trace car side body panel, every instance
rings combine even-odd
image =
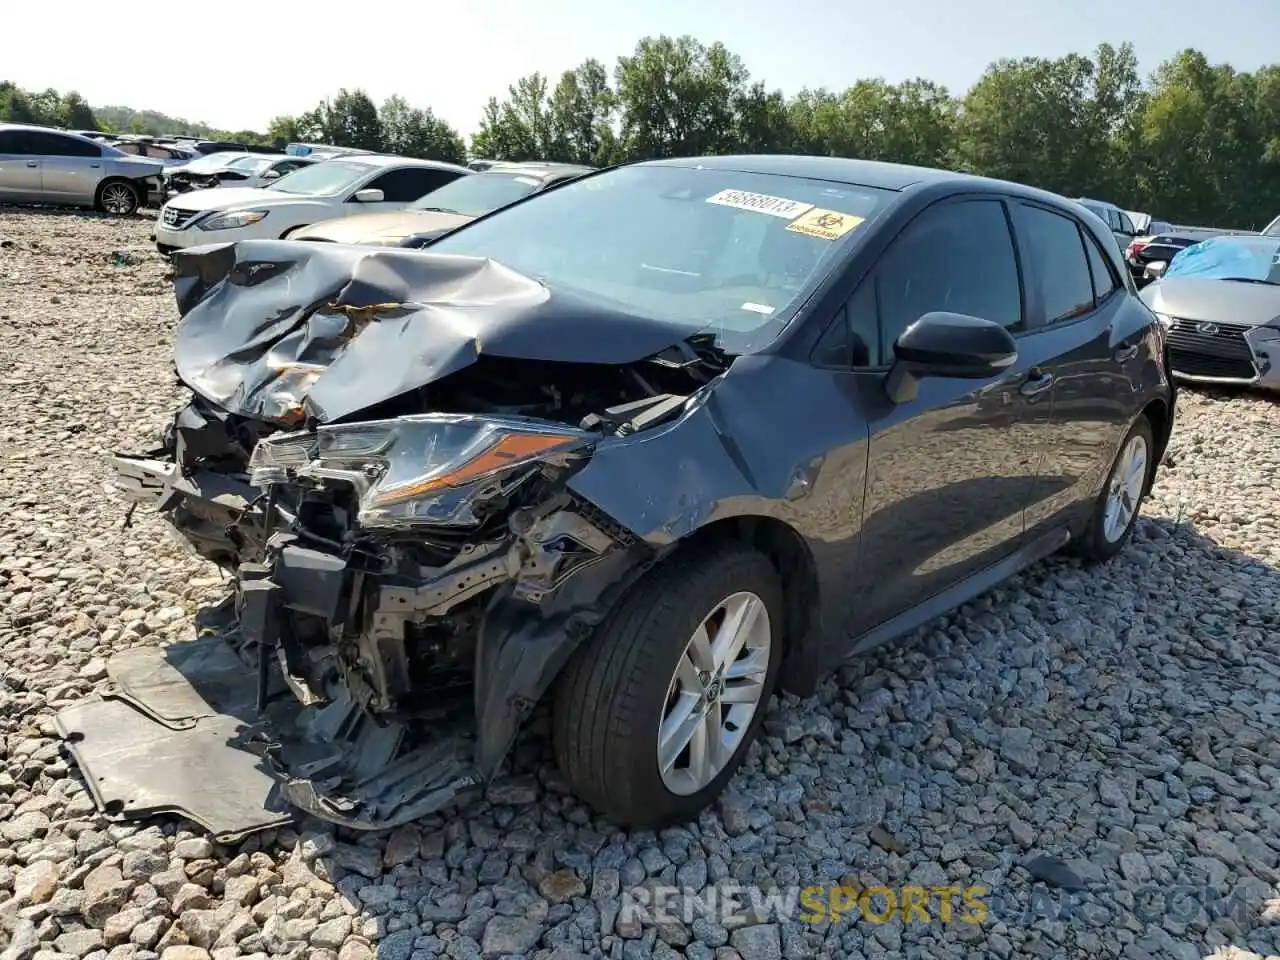
[[[1173,391],[1162,362],[1163,339],[1154,315],[1136,298],[1130,281],[1084,319],[1042,330],[1035,327],[1018,336],[1020,359],[1008,375],[982,383],[943,379],[921,381],[918,400],[895,406],[884,393],[884,372],[828,371],[807,361],[832,319],[899,233],[922,211],[943,200],[989,196],[1044,202],[1091,231],[1120,279],[1129,276],[1110,233],[1068,201],[1017,185],[986,182],[979,185],[923,184],[880,213],[866,236],[853,244],[786,332],[759,354],[738,359],[709,395],[680,420],[636,442],[601,447],[569,487],[632,532],[660,549],[736,516],[772,517],[798,532],[815,564],[817,602],[806,636],[790,636],[783,684],[804,696],[824,670],[850,652],[862,651],[964,601],[1060,547],[1083,529],[1124,434],[1152,402],[1173,409]],[[1037,402],[1022,395],[1019,385],[1036,365],[1055,369],[1055,389]],[[1167,443],[1168,423],[1157,441],[1156,462]],[[1114,356],[1137,345],[1132,357],[1120,362]],[[1034,289],[1033,272],[1022,279]]]

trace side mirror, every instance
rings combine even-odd
[[[262,180],[272,180],[279,179],[282,175],[279,170],[267,170],[262,176]]]
[[[381,189],[373,188],[368,188],[357,191],[352,198],[355,202],[362,203],[376,203],[383,202],[384,198],[384,193]]]
[[[402,238],[399,244],[401,247],[419,249],[424,248],[450,231],[437,229],[409,235]]]
[[[971,316],[946,312],[930,312],[922,316],[902,333],[894,344],[894,361],[886,380],[886,392],[896,404],[915,399],[919,379],[926,377],[942,377],[980,380],[995,377],[1011,366],[1017,359],[1016,343],[1007,329],[991,321]]]
[[[1167,261],[1152,261],[1144,268],[1144,277],[1149,281],[1154,281],[1159,279],[1164,273],[1168,265]]]

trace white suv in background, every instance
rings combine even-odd
[[[200,245],[248,239],[283,238],[296,229],[317,222],[356,214],[400,210],[427,193],[471,172],[465,167],[441,162],[382,155],[362,155],[324,160],[280,177],[269,189],[227,187],[194,191],[177,196],[165,204],[157,221],[155,242],[162,253]]]

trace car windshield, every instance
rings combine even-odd
[[[224,152],[206,155],[198,158],[185,165],[188,171],[194,173],[205,173],[226,168],[232,162],[244,158],[244,154],[236,152]]]
[[[622,311],[685,323],[693,330],[711,329],[723,349],[742,353],[770,341],[792,317],[845,242],[860,235],[859,226],[885,206],[894,193],[874,188],[789,176],[643,163],[576,180],[454,231],[431,244],[432,252],[487,257],[551,286]]]
[[[412,209],[462,214],[478,217],[514,202],[535,191],[539,183],[537,179],[513,173],[495,173],[487,172],[461,176],[447,184],[425,195],[411,205]]]
[[[338,161],[324,161],[291,172],[275,181],[271,187],[273,191],[302,195],[325,196],[337,194],[353,185],[370,172],[371,165]]]
[[[1182,249],[1170,262],[1164,277],[1193,277],[1207,279],[1280,285],[1280,238],[1244,237],[1215,237]]]
[[[271,163],[272,159],[253,156],[243,157],[243,156],[227,164],[227,168],[230,169],[255,173],[259,172]]]

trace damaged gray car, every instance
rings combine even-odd
[[[1126,544],[1168,438],[1175,410],[1161,326],[1137,299],[1111,238],[1067,200],[1016,185],[909,167],[827,158],[731,157],[647,162],[599,172],[478,219],[419,251],[265,240],[196,248],[176,255],[176,373],[192,394],[156,450],[114,458],[120,485],[135,501],[154,505],[197,551],[232,575],[228,601],[200,615],[201,637],[163,649],[134,648],[111,659],[106,691],[61,713],[57,721],[102,808],[123,818],[177,811],[229,839],[303,812],[359,829],[385,829],[461,801],[500,774],[521,727],[541,703],[549,706],[556,761],[577,795],[620,824],[650,827],[694,817],[742,763],[776,687],[807,696],[831,665],[922,624],[1064,546],[1103,560]]]

